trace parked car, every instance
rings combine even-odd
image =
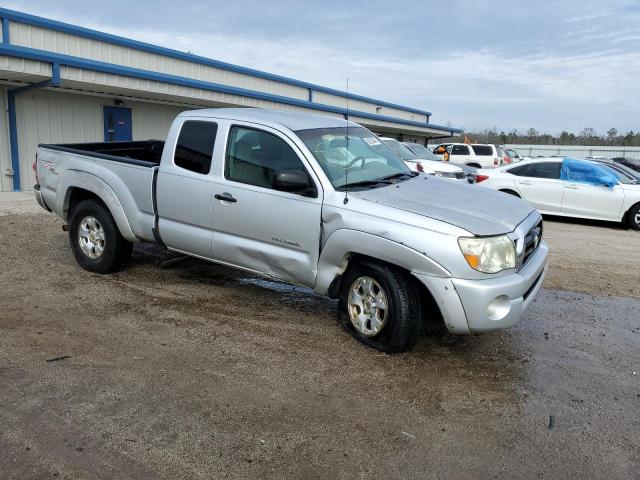
[[[638,172],[640,172],[640,160],[634,159],[629,159],[622,157],[617,157],[610,159],[615,162],[623,165]]]
[[[244,108],[183,111],[174,121],[165,142],[158,141],[41,145],[37,154],[35,196],[40,205],[67,221],[71,249],[80,266],[92,272],[109,273],[125,267],[135,242],[154,242],[174,251],[315,289],[317,294],[338,298],[338,315],[343,326],[361,342],[385,352],[400,352],[413,346],[423,321],[441,318],[449,331],[464,334],[507,328],[517,322],[542,285],[546,271],[548,248],[543,240],[541,215],[522,200],[428,175],[412,172],[375,134],[354,123],[342,119],[306,114]],[[345,157],[345,149],[356,157]]]
[[[545,158],[521,162],[517,165],[488,170],[478,170],[477,181],[479,185],[523,198],[542,213],[565,216],[622,222],[626,222],[633,229],[640,230],[640,183],[597,161],[563,158]]]
[[[503,146],[501,146],[512,160],[513,163],[517,163],[522,161],[525,160],[530,160],[531,158],[532,157],[523,156],[516,150],[512,148],[508,148]]]
[[[428,148],[420,144],[411,142],[401,142],[417,156],[421,159],[441,162],[444,161],[437,156]],[[466,176],[468,183],[475,183],[475,178],[476,168],[463,164],[452,162],[448,162],[448,164],[453,165],[461,169]]]
[[[496,145],[488,144],[475,144],[454,143],[450,144],[441,144],[437,146],[431,151],[442,159],[446,150],[449,154],[449,162],[462,163],[477,168],[490,168],[500,166],[504,164],[504,160],[503,155],[500,150]]]
[[[441,161],[438,159],[434,160],[422,159],[402,143],[394,139],[386,137],[379,138],[414,172],[426,173],[446,178],[454,179],[460,181],[467,181],[467,177],[461,168]]]

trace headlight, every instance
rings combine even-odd
[[[484,273],[496,273],[509,268],[515,268],[516,264],[515,246],[511,239],[505,235],[491,237],[461,237],[457,239],[461,250],[468,264],[474,269]]]
[[[454,178],[456,177],[455,172],[450,172],[436,171],[434,174],[437,176],[449,178]]]

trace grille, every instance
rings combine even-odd
[[[531,257],[538,247],[542,239],[543,225],[542,219],[536,225],[529,230],[524,239],[524,247],[522,257],[522,261],[521,263],[523,267]]]
[[[461,180],[463,180],[467,178],[467,174],[465,172],[461,171],[462,172],[455,172],[455,178]]]

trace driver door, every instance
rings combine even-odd
[[[223,164],[217,166],[213,187],[213,256],[216,260],[295,283],[310,286],[314,286],[318,263],[323,193],[320,184],[297,147],[290,139],[273,129],[240,122],[235,122],[227,127],[227,140]],[[275,175],[279,170],[299,170],[306,173],[311,183],[315,185],[315,192],[295,193],[275,190],[273,186]]]
[[[564,213],[619,222],[624,200],[624,192],[620,184],[610,187],[594,180],[604,175],[611,175],[599,166],[586,162],[573,161],[564,166],[564,191],[562,209]]]

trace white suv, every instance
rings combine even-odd
[[[461,163],[478,168],[490,168],[502,166],[504,162],[504,158],[503,153],[498,146],[490,144],[477,144],[452,143],[448,144],[440,144],[433,149],[433,153],[442,159],[445,155],[445,151],[449,153],[448,161],[457,163]]]

